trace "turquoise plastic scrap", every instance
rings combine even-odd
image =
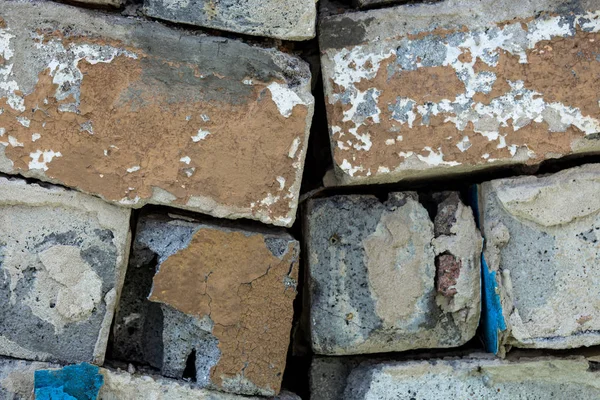
[[[104,383],[104,377],[99,371],[99,367],[85,363],[70,365],[58,370],[39,370],[35,372],[34,378],[35,400],[97,400],[100,389]]]
[[[490,271],[482,251],[481,258],[481,287],[482,292],[481,296],[482,300],[481,328],[481,332],[485,350],[491,353],[497,354],[499,347],[499,332],[507,330],[503,314],[500,296],[498,293],[498,286],[496,280],[496,271]],[[477,185],[471,186],[471,205],[473,209],[477,226],[480,228],[479,211]]]

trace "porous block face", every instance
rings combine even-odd
[[[486,239],[485,257],[490,270],[494,273],[501,300],[502,313],[508,329],[500,335],[501,344],[523,347],[560,349],[600,344],[600,296],[598,289],[600,278],[598,236],[600,232],[600,203],[597,193],[600,188],[600,164],[590,164],[549,175],[496,180],[482,184],[479,189],[479,197],[482,231]]]
[[[321,23],[320,39],[328,119],[336,174],[338,184],[382,183],[429,176],[464,173],[496,166],[516,164],[535,164],[548,159],[574,154],[600,152],[597,134],[600,130],[600,96],[595,88],[600,71],[600,17],[597,1],[586,0],[569,3],[557,0],[516,2],[509,0],[456,1],[448,0],[440,3],[405,6],[327,17]]]
[[[226,218],[250,218],[277,225],[290,226],[294,220],[313,105],[308,65],[299,59],[274,50],[254,47],[235,40],[188,35],[153,22],[127,19],[50,2],[28,1],[5,1],[0,4],[0,106],[4,111],[0,116],[0,172],[19,174],[69,186],[125,206],[140,207],[146,203],[165,204]]]
[[[307,40],[315,37],[316,11],[316,0],[228,0],[224,1],[204,0],[187,1],[171,0],[144,0],[144,13],[149,16],[171,21],[251,35],[269,37],[288,40]]]
[[[305,217],[306,259],[308,263],[312,346],[317,354],[339,355],[399,351],[421,348],[450,347],[459,346],[473,337],[479,320],[480,306],[480,262],[481,238],[475,224],[471,209],[463,204],[456,193],[445,193],[438,196],[438,212],[433,222],[415,192],[392,193],[384,204],[374,197],[365,195],[339,196],[308,201]]]
[[[121,360],[143,362],[161,369],[163,375],[182,379],[188,360],[195,358],[195,379],[198,386],[245,394],[274,395],[279,392],[289,341],[296,290],[299,244],[285,233],[258,233],[151,215],[142,218],[139,222],[131,260],[114,329],[114,355]]]
[[[335,400],[407,400],[411,399],[444,400],[449,398],[462,399],[498,399],[502,400],[525,399],[548,399],[552,398],[571,399],[594,399],[600,396],[599,373],[590,368],[592,363],[581,356],[563,359],[544,358],[509,361],[485,359],[467,359],[419,361],[375,364],[363,364],[352,371],[343,395]]]
[[[3,278],[0,282],[0,355],[26,359],[102,363],[115,307],[123,281],[129,248],[129,222],[130,210],[113,206],[91,196],[51,186],[43,187],[20,180],[0,178],[0,271]]]
[[[34,387],[34,377],[35,371],[50,368],[59,368],[59,365],[42,362],[34,362],[4,358],[0,358],[0,398],[8,400],[29,400],[33,399]]]

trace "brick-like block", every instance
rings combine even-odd
[[[95,197],[57,187],[28,184],[24,180],[0,178],[0,305],[0,354],[18,358],[72,362],[90,362],[99,364],[103,362],[112,319],[125,274],[130,242],[129,223],[130,210],[110,205]]]
[[[203,0],[194,1],[162,0],[144,0],[144,13],[149,16],[171,21],[251,35],[269,37],[287,40],[307,40],[315,37],[316,13],[316,0],[229,0],[225,1]]]
[[[114,354],[118,359],[147,363],[160,369],[163,375],[182,379],[187,365],[195,365],[194,378],[198,386],[245,394],[275,395],[279,391],[288,349],[296,290],[299,244],[286,233],[258,233],[209,224],[168,218],[158,215],[150,215],[142,218],[139,222],[130,263],[114,328]]]
[[[504,165],[535,164],[547,159],[576,154],[600,152],[600,96],[595,86],[600,72],[600,19],[598,2],[594,0],[567,2],[560,0],[515,1],[509,0],[448,0],[437,3],[404,6],[325,17],[321,23],[320,38],[327,110],[337,184],[354,184],[393,182],[405,179],[463,173]]]
[[[600,397],[600,374],[593,363],[582,356],[565,358],[522,358],[509,361],[489,358],[439,359],[424,361],[365,363],[354,369],[347,378],[347,384],[342,396],[331,400],[399,400],[422,399],[432,400],[455,399],[495,399],[502,400],[525,399],[595,399]],[[319,387],[310,397],[319,399]]]
[[[148,399],[157,400],[259,400],[259,398],[233,395],[205,390],[186,383],[151,375],[133,374],[100,367],[99,372],[102,376],[104,381],[99,394],[99,400],[144,400]],[[34,390],[34,377],[35,371],[49,369],[59,369],[59,365],[42,362],[31,362],[19,360],[0,358],[0,397],[4,400],[31,400]]]
[[[470,208],[463,204],[456,193],[445,193],[437,197],[439,201],[437,214],[434,222],[414,192],[392,193],[384,204],[373,196],[363,195],[339,196],[308,201],[305,216],[306,259],[308,266],[308,289],[310,297],[310,323],[313,350],[318,354],[339,355],[399,351],[411,349],[460,346],[474,336],[480,316],[480,254],[482,241]]]
[[[167,28],[159,23],[125,18],[44,1],[1,1],[0,9],[0,100],[0,171],[63,184],[125,206],[140,207],[145,203],[164,204],[227,218],[250,218],[273,224],[289,226],[294,221],[313,106],[308,65],[299,59],[274,50],[255,47],[233,40],[195,35]]]
[[[506,330],[500,334],[500,343],[520,347],[549,348],[557,349],[596,345],[600,344],[600,294],[598,290],[600,279],[600,249],[597,241],[600,236],[600,201],[597,194],[600,187],[600,164],[589,164],[550,175],[502,179],[484,183],[479,188],[479,203],[483,235],[486,239],[485,258],[490,273],[495,275],[489,289],[499,293],[501,308],[498,313],[504,320]]]

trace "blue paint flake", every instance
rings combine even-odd
[[[97,400],[100,389],[104,383],[104,377],[100,373],[98,367],[83,362],[82,364],[70,365],[58,370],[39,370],[35,372],[35,400]]]
[[[507,330],[503,315],[501,301],[498,291],[498,286],[496,280],[496,271],[490,271],[482,250],[481,259],[481,284],[482,292],[481,296],[482,300],[481,331],[486,352],[497,354],[499,346],[499,332]],[[470,203],[475,215],[476,224],[480,229],[480,219],[478,199],[477,186],[473,185],[470,191]]]

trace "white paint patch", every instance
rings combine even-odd
[[[185,156],[180,159],[180,162],[182,162],[189,165],[191,161],[191,158],[189,156]]]
[[[28,128],[30,125],[30,121],[28,118],[20,116],[17,116],[16,118],[19,123],[23,126]]]
[[[246,79],[242,81],[244,82],[243,83],[246,85],[253,85],[253,83],[252,79]]]
[[[268,193],[267,197],[266,197],[260,201],[260,204],[266,206],[270,206],[274,204],[278,201],[280,200],[280,196],[274,196],[270,193]]]
[[[46,171],[48,170],[47,164],[51,162],[55,157],[60,157],[63,155],[59,152],[55,152],[52,150],[41,151],[43,150],[38,150],[35,152],[30,154],[31,161],[29,162],[28,167],[30,170],[34,170],[39,169]]]
[[[349,163],[347,159],[344,159],[341,164],[340,167],[342,170],[352,177],[355,173],[364,171],[364,167],[360,166],[353,166]]]
[[[294,159],[299,148],[300,144],[300,137],[299,139],[298,137],[294,139],[288,152],[288,156],[290,159]]]
[[[19,142],[16,138],[10,135],[8,137],[8,143],[13,147],[24,147],[23,143]]]
[[[283,190],[285,186],[285,183],[286,181],[284,177],[279,176],[275,179],[279,182],[280,188],[279,186],[279,190]]]
[[[38,133],[33,133],[32,136],[32,142],[34,142],[40,139],[41,137],[42,136]]]
[[[443,154],[440,148],[438,148],[436,153],[432,148],[428,146],[424,148],[424,151],[428,151],[429,153],[427,157],[418,154],[417,156],[419,160],[433,166],[445,165],[452,166],[456,166],[461,164],[455,161],[448,162],[443,160]]]
[[[140,170],[142,168],[139,165],[138,166],[134,166],[127,169],[128,174],[129,173],[132,173]]]
[[[184,171],[187,177],[191,177],[194,173],[196,169],[197,168],[192,167],[190,168],[188,168]]]
[[[204,114],[201,114],[201,119],[205,122],[206,122],[210,121],[210,117],[209,119],[208,115]]]
[[[205,139],[207,136],[211,134],[208,130],[199,129],[196,135],[195,135],[191,137],[193,141],[194,142],[198,142]]]
[[[387,139],[385,142],[385,144],[389,146],[390,145],[394,145],[396,141],[394,140],[396,139]]]
[[[267,88],[270,90],[272,99],[276,105],[281,115],[287,118],[291,116],[293,111],[293,108],[298,105],[305,105],[304,101],[292,90],[285,85],[280,84],[276,82],[272,82]]]

